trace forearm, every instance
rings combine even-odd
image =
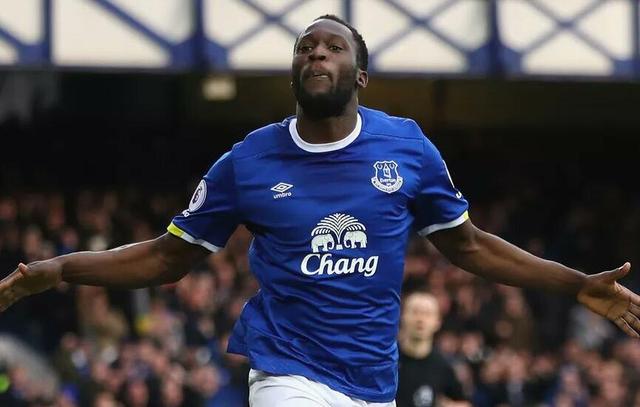
[[[170,238],[165,235],[153,240],[133,244],[110,250],[95,252],[79,252],[58,257],[52,260],[60,263],[59,264],[63,281],[76,284],[92,285],[125,288],[137,288],[171,282],[181,278],[187,271],[189,264],[177,264],[163,249],[167,246],[162,240]]]
[[[469,244],[456,256],[452,260],[456,265],[468,271],[493,281],[509,285],[530,288],[535,288],[571,294],[575,295],[585,282],[585,274],[555,262],[539,258],[517,247],[494,235],[487,233],[476,228],[473,241]]]

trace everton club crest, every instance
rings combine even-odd
[[[375,174],[371,179],[372,184],[378,189],[387,193],[392,193],[400,189],[403,183],[403,178],[398,173],[398,164],[394,161],[376,161],[373,166],[375,170]]]

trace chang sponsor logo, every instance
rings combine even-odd
[[[377,270],[379,256],[372,256],[367,258],[359,257],[340,257],[334,253],[329,253],[330,250],[337,251],[348,249],[366,249],[368,240],[365,226],[352,216],[340,213],[336,213],[322,219],[312,231],[311,247],[312,253],[307,254],[303,259],[301,265],[301,270],[303,274],[311,276],[320,275],[334,275],[360,273],[367,277],[373,276]]]

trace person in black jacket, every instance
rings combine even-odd
[[[397,407],[428,407],[437,405],[456,406],[470,406],[463,393],[462,386],[449,362],[433,346],[433,338],[441,323],[441,318],[438,303],[434,296],[425,291],[414,291],[405,296],[402,307],[401,326],[399,334],[399,384],[396,399]]]

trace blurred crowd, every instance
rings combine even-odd
[[[246,404],[248,365],[244,359],[225,353],[227,337],[246,300],[257,291],[256,281],[249,274],[246,253],[251,235],[240,228],[225,250],[210,257],[176,284],[131,291],[61,284],[59,288],[16,304],[0,317],[0,330],[16,335],[47,357],[59,376],[58,392],[53,397],[60,406],[242,406]],[[129,242],[151,239],[161,234],[174,214],[181,209],[181,200],[164,196],[147,196],[135,191],[82,191],[72,197],[61,194],[24,194],[0,198],[0,265],[4,271],[14,270],[18,261],[35,261],[80,250],[102,250]],[[0,396],[0,405],[36,405],[50,403],[51,395],[44,394],[44,383],[31,381],[24,363],[4,367],[10,385]]]
[[[35,375],[29,361],[4,355],[0,337],[0,405],[31,406],[246,406],[248,364],[244,358],[225,353],[228,335],[245,301],[259,289],[249,270],[247,256],[251,235],[240,227],[224,250],[210,256],[177,284],[131,291],[61,284],[57,289],[22,301],[0,315],[0,333],[17,337],[56,371],[54,391]],[[488,283],[448,263],[427,240],[414,238],[406,252],[405,286],[424,284],[437,297],[444,321],[435,344],[453,365],[468,399],[478,406],[527,405],[571,406],[640,406],[640,341],[627,340],[608,322],[583,309],[570,298]],[[0,197],[0,268],[6,276],[20,262],[31,262],[80,250],[100,250],[155,237],[163,233],[172,216],[182,210],[188,195],[105,189],[67,192],[17,192]],[[618,258],[608,248],[630,253],[637,248],[640,212],[632,203],[619,202],[624,193],[614,188],[603,192],[601,199],[582,201],[578,198],[554,214],[544,210],[545,188],[530,186],[522,191],[472,204],[471,217],[481,228],[498,234],[536,254],[561,261],[589,272],[596,272]],[[627,282],[635,290],[634,281]]]

